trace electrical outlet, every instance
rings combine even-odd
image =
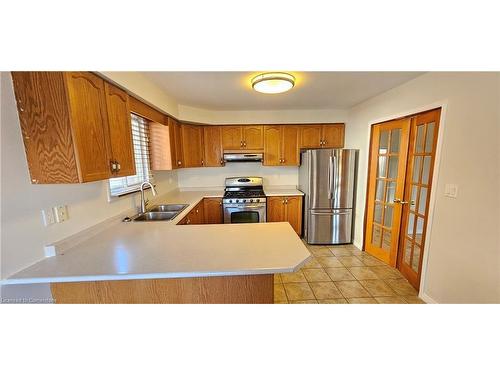
[[[56,221],[59,223],[63,222],[69,219],[67,210],[67,206],[63,205],[59,205],[61,206],[57,206],[52,210],[54,210]]]
[[[445,196],[451,198],[457,198],[458,192],[458,185],[454,184],[446,184],[445,187]]]
[[[45,226],[53,225],[56,222],[54,212],[52,209],[45,209],[41,211],[42,215],[43,222]]]

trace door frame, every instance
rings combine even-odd
[[[428,268],[429,252],[431,246],[432,228],[434,217],[434,212],[437,196],[438,184],[443,143],[446,125],[446,117],[448,104],[448,100],[444,100],[435,102],[422,106],[373,119],[368,121],[368,133],[367,137],[368,151],[366,158],[366,166],[369,166],[371,155],[370,147],[372,139],[372,126],[381,123],[418,114],[419,113],[441,108],[440,121],[434,165],[431,193],[429,197],[429,208],[426,229],[426,237],[422,262],[421,280],[419,291],[419,297],[427,303],[436,303],[431,297],[426,294],[426,288],[427,280],[426,276]],[[367,213],[367,204],[369,181],[370,176],[367,170],[365,197],[362,239],[362,249],[365,250],[365,240]]]

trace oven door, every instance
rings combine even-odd
[[[249,205],[241,204],[223,204],[224,212],[224,224],[245,223],[251,223],[266,222],[266,205],[264,204]]]

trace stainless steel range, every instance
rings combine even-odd
[[[224,223],[254,223],[266,221],[266,199],[262,185],[263,181],[261,177],[234,177],[225,179],[225,191],[223,201]]]

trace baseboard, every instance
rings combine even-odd
[[[439,303],[425,293],[423,292],[419,294],[419,298],[421,298],[425,303],[430,304],[437,304]]]

